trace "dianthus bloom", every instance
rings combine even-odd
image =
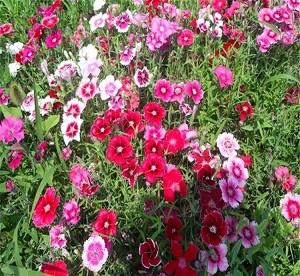
[[[225,203],[228,203],[232,208],[236,208],[243,200],[243,193],[241,188],[236,180],[232,178],[228,178],[230,179],[221,179],[219,183],[219,185],[222,191],[222,197]]]
[[[148,102],[144,107],[144,115],[145,121],[149,124],[160,126],[162,122],[166,115],[166,112],[163,106],[158,103],[154,102]]]
[[[71,60],[66,60],[64,61],[63,61],[58,65],[56,70],[55,73],[55,77],[65,81],[70,82],[72,78],[76,75],[77,71],[77,65]]]
[[[97,216],[96,220],[93,225],[94,230],[98,233],[102,235],[111,236],[115,236],[117,232],[117,225],[116,227],[117,219],[117,213],[113,211],[105,210],[107,209],[104,209],[100,210]]]
[[[43,263],[41,267],[41,272],[47,275],[58,276],[69,276],[69,275],[66,263],[65,262],[61,260],[56,260],[58,261],[52,262]]]
[[[95,138],[100,141],[104,141],[108,135],[112,132],[112,128],[110,122],[105,118],[96,118],[92,125],[90,132],[90,133],[93,138]]]
[[[217,145],[222,156],[227,157],[236,156],[237,154],[237,152],[236,151],[240,149],[240,147],[237,140],[236,139],[231,133],[225,133],[227,132],[220,134],[217,139]]]
[[[226,224],[227,228],[227,238],[230,243],[236,242],[238,238],[237,233],[238,235],[237,231],[238,221],[235,217],[230,216],[226,216],[225,219]]]
[[[226,271],[229,266],[228,261],[226,257],[227,253],[228,250],[226,245],[224,244],[220,244],[217,246],[210,247],[210,254],[208,258],[208,262],[207,271],[212,275],[214,275],[218,270],[218,269],[222,272]]]
[[[6,181],[4,186],[5,186],[6,191],[8,192],[12,192],[14,190],[15,186],[14,182],[10,179]]]
[[[236,110],[239,114],[240,121],[244,122],[245,120],[246,122],[247,117],[253,117],[254,115],[254,109],[250,102],[248,101],[246,101],[241,103],[237,105],[236,106]]]
[[[285,218],[285,219],[289,221],[293,224],[297,226],[299,226],[300,224],[300,195],[298,194],[287,193],[284,198],[280,200],[280,205],[282,214]]]
[[[155,267],[159,265],[161,262],[161,260],[159,256],[159,247],[156,241],[153,240],[149,238],[147,238],[145,242],[140,244],[139,247],[139,255],[141,256],[141,260],[142,266],[148,269],[151,267]]]
[[[259,236],[258,238],[257,231],[257,223],[253,221],[249,223],[242,227],[239,233],[239,236],[240,234],[242,240],[242,244],[245,248],[249,248],[256,245],[260,243]]]
[[[177,153],[183,150],[185,141],[184,140],[180,131],[176,128],[172,129],[171,129],[166,132],[165,137],[163,142],[164,148],[167,153],[172,155]]]
[[[184,29],[178,34],[177,38],[177,42],[180,47],[187,46],[189,46],[193,44],[194,42],[194,32],[188,29]]]
[[[286,180],[289,175],[289,169],[287,167],[283,166],[278,166],[275,171],[275,179],[276,177],[277,181],[282,182]]]
[[[50,247],[55,248],[63,248],[66,246],[67,242],[67,241],[64,234],[63,233],[64,227],[61,225],[57,225],[52,227],[51,228],[49,232],[50,240]]]
[[[122,84],[119,80],[115,80],[114,76],[110,75],[103,80],[101,82],[99,86],[100,91],[102,100],[106,100],[117,95],[119,90],[122,86]]]
[[[152,76],[147,68],[147,67],[144,66],[142,69],[138,68],[135,73],[134,77],[134,81],[137,86],[140,87],[147,87],[149,84]]]
[[[169,102],[170,101],[173,94],[173,90],[171,84],[168,80],[162,79],[160,80],[158,80],[155,85],[154,92],[155,97],[159,98],[160,99],[165,102]]]
[[[220,65],[214,71],[214,73],[217,78],[219,82],[219,84],[222,89],[225,88],[229,87],[229,86],[233,85],[233,75],[232,71],[228,68]]]
[[[59,204],[60,200],[59,196],[56,196],[56,192],[54,188],[50,187],[52,188],[47,188],[47,189],[44,195],[40,197],[35,207],[33,215],[33,222],[36,227],[41,228],[48,226],[53,222],[56,217],[56,210]]]
[[[97,272],[101,270],[102,266],[104,265],[107,260],[108,256],[108,251],[105,245],[105,242],[103,238],[99,236],[93,236],[84,242],[84,247],[82,255],[83,263],[83,265],[93,272]]]
[[[24,128],[22,119],[17,118],[13,117],[7,117],[1,122],[0,127],[0,139],[3,143],[8,144],[12,142],[19,142],[23,140],[24,138]]]
[[[67,223],[69,224],[73,224],[73,225],[77,224],[80,219],[80,208],[78,204],[75,200],[76,199],[71,199],[71,200],[65,203],[63,207],[63,216]]]
[[[188,196],[187,195],[187,185],[184,179],[180,170],[176,169],[172,169],[172,170],[165,174],[163,178],[163,183],[164,197],[166,201],[170,202],[174,202],[176,197],[176,194],[178,194],[182,197]]]
[[[142,164],[142,168],[147,181],[150,183],[153,183],[165,175],[166,167],[166,163],[165,159],[157,154],[150,154],[146,156],[145,159]]]
[[[55,30],[57,31],[53,31],[45,40],[45,41],[47,48],[54,48],[60,44],[62,43],[62,31],[60,30]]]
[[[230,157],[224,164],[223,168],[227,170],[229,174],[229,177],[234,179],[236,182],[242,186],[244,185],[249,176],[248,171],[247,167],[246,169],[245,166],[244,161],[240,158],[234,157]]]
[[[204,92],[201,85],[197,80],[192,80],[194,81],[188,81],[185,86],[185,91],[188,96],[193,100],[195,104],[199,104],[203,98]]]

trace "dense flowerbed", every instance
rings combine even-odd
[[[121,1],[65,1],[55,0],[51,3],[37,3],[35,8],[22,2],[3,1],[0,14],[1,65],[0,116],[0,199],[0,262],[2,275],[161,275],[191,276],[196,275],[300,275],[300,197],[298,181],[299,173],[299,119],[300,81],[299,76],[300,0],[270,1],[237,1],[215,0],[185,1],[143,0]],[[24,21],[16,16],[24,13],[29,17]]]

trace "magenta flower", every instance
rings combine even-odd
[[[62,248],[66,247],[67,241],[64,234],[63,233],[64,227],[61,225],[57,225],[52,227],[51,228],[49,232],[50,240],[50,247],[55,248]]]
[[[14,190],[15,186],[14,182],[10,179],[6,181],[5,184],[5,188],[7,192],[12,192]]]
[[[226,256],[228,250],[226,245],[224,244],[219,244],[218,246],[214,246],[210,248],[210,254],[208,257],[208,262],[207,271],[212,275],[214,275],[219,269],[222,273],[223,272],[227,270],[229,266],[228,261]]]
[[[277,181],[282,182],[286,180],[289,175],[289,169],[287,167],[283,166],[278,166],[275,171],[275,179],[276,177]]]
[[[9,103],[10,99],[9,95],[6,95],[6,94],[3,88],[0,88],[0,105],[7,105]]]
[[[152,75],[147,68],[147,67],[144,66],[142,69],[137,69],[134,76],[134,80],[135,84],[139,87],[147,87],[149,85]]]
[[[7,117],[1,122],[0,127],[0,139],[3,143],[8,144],[12,142],[19,142],[23,140],[24,138],[24,128],[22,119],[13,117]]]
[[[185,86],[185,90],[187,95],[193,100],[195,104],[199,104],[201,101],[203,97],[204,93],[201,85],[197,80],[192,80],[194,81],[188,81]]]
[[[247,168],[245,168],[245,164],[243,160],[240,158],[234,157],[230,157],[227,162],[225,162],[223,166],[229,173],[229,177],[232,178],[237,181],[238,184],[242,186],[244,185],[249,176]]]
[[[228,68],[224,66],[220,65],[214,71],[214,73],[217,78],[219,82],[220,87],[223,89],[233,85],[233,75],[232,71]]]
[[[69,224],[73,224],[73,225],[77,224],[80,219],[80,208],[78,204],[75,200],[76,199],[71,199],[71,200],[65,203],[63,207],[63,216],[67,223]]]
[[[166,131],[163,127],[153,126],[147,125],[145,128],[144,140],[145,139],[147,141],[152,139],[156,141],[162,140],[165,137]]]
[[[184,102],[185,94],[185,84],[182,82],[180,83],[173,84],[173,94],[171,100],[173,102],[177,101],[178,103],[182,104]]]
[[[9,155],[8,163],[8,167],[13,170],[14,170],[19,167],[22,161],[23,157],[23,150],[17,149],[16,150],[12,150]]]
[[[227,227],[227,238],[230,243],[236,242],[238,238],[237,228],[238,224],[238,220],[234,217],[230,216],[226,216],[225,218],[225,222]]]
[[[259,236],[258,238],[257,231],[257,223],[254,221],[251,222],[242,227],[239,233],[240,236],[242,240],[242,244],[245,248],[249,248],[256,245],[260,243]]]
[[[224,201],[224,202],[229,204],[232,208],[236,208],[242,202],[244,198],[242,190],[237,181],[233,178],[228,178],[230,179],[222,179],[219,181],[219,185],[221,189],[222,193],[222,198]]]
[[[57,31],[53,31],[45,40],[45,41],[47,48],[54,48],[62,43],[62,31],[60,30],[55,30]]]
[[[177,37],[177,42],[180,47],[186,47],[191,46],[194,42],[194,32],[189,29],[185,29],[181,31]]]
[[[170,101],[173,94],[173,90],[171,84],[168,80],[162,79],[157,81],[154,89],[154,93],[155,97],[156,97],[160,99],[165,102],[169,102]]]

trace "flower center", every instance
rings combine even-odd
[[[165,94],[167,90],[165,89],[167,88],[163,87],[161,89],[161,93]]]
[[[186,267],[187,266],[186,261],[184,258],[180,258],[178,262],[178,267],[182,269]]]
[[[51,208],[50,204],[46,204],[48,205],[44,206],[44,210],[46,214],[47,213],[49,212]]]
[[[157,168],[156,165],[152,165],[151,167],[151,171],[154,171],[152,172],[156,171]]]
[[[296,203],[290,203],[289,206],[289,208],[288,208],[290,212],[292,215],[296,215],[297,214],[299,210],[298,209],[298,205],[297,207]]]
[[[197,90],[193,88],[192,90],[192,94],[195,95],[197,95]]]
[[[104,228],[107,229],[109,228],[109,222],[106,221],[104,224]]]
[[[210,226],[209,228],[210,232],[216,234],[216,229],[217,231],[216,226],[212,225],[214,226]]]
[[[122,153],[123,152],[123,148],[124,147],[121,146],[117,147],[117,151],[118,153]]]
[[[233,171],[235,175],[235,176],[240,177],[241,175],[241,171],[239,167],[235,167]]]
[[[105,129],[103,126],[100,130],[101,133],[104,133]]]
[[[180,95],[181,93],[181,89],[177,87],[174,92],[175,92],[176,95]]]
[[[249,111],[248,110],[248,107],[247,106],[243,106],[242,110],[245,112]]]
[[[157,111],[154,110],[150,113],[154,116],[156,116],[157,115]]]
[[[244,236],[248,239],[250,239],[252,237],[252,233],[247,227],[244,231]]]

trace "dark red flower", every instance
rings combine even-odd
[[[205,149],[203,152],[199,153],[195,153],[194,152],[193,157],[195,161],[192,170],[197,173],[203,166],[209,164],[209,162],[213,159],[212,157],[209,149]]]
[[[141,114],[139,112],[129,111],[123,115],[122,118],[121,127],[124,133],[125,133],[131,137],[131,138],[136,136],[139,132],[143,131],[144,127]]]
[[[106,157],[109,161],[113,162],[118,165],[121,165],[126,162],[126,160],[133,156],[133,148],[128,137],[125,135],[118,135],[116,136],[115,136],[109,141],[106,153]]]
[[[167,220],[165,230],[166,236],[171,240],[181,241],[182,239],[182,235],[181,231],[182,227],[182,223],[180,219],[177,217],[171,217],[171,218]]]
[[[154,102],[148,102],[144,107],[144,115],[145,121],[149,124],[156,126],[160,126],[162,122],[166,115],[166,112],[162,105],[158,103]]]
[[[254,109],[250,102],[248,101],[246,101],[236,105],[236,111],[239,112],[240,116],[240,121],[244,122],[247,118],[248,117],[253,117],[254,115]]]
[[[141,264],[142,264],[144,268],[149,269],[150,267],[154,267],[158,266],[161,262],[161,260],[159,256],[159,248],[157,242],[149,238],[147,238],[145,242],[139,245],[139,254],[141,257]]]
[[[115,109],[110,109],[106,111],[104,115],[105,115],[105,117],[111,124],[115,124],[121,117],[121,110],[119,109],[113,110]]]
[[[157,154],[162,156],[163,154],[163,145],[161,141],[157,141],[153,139],[152,139],[145,141],[144,153],[145,155],[152,154]]]
[[[49,142],[47,141],[43,141],[39,143],[37,147],[37,152],[36,150],[35,157],[34,155],[36,161],[41,162],[44,157],[46,156],[46,152],[48,147]]]
[[[185,142],[183,137],[182,136],[180,131],[176,128],[172,129],[167,131],[163,142],[165,151],[169,154],[175,154],[179,152],[184,148],[184,144]]]
[[[164,199],[169,202],[174,202],[176,198],[176,194],[178,194],[182,197],[183,197],[187,196],[187,186],[182,175],[181,171],[178,169],[173,169],[163,176],[163,181]]]
[[[224,219],[222,215],[219,211],[211,211],[210,213],[206,214],[203,220],[203,222],[201,230],[201,238],[204,243],[215,246],[220,244],[221,243],[223,238],[227,233],[227,227]]]
[[[208,213],[213,210],[216,210],[224,208],[225,204],[222,198],[222,193],[220,189],[218,188],[214,188],[216,189],[206,190],[200,190],[200,204],[203,218],[207,213]]]
[[[166,162],[164,158],[159,155],[155,154],[150,154],[146,156],[145,159],[142,164],[142,168],[143,172],[145,175],[146,179],[149,183],[153,183],[165,175],[166,167]]]
[[[93,225],[94,230],[98,233],[103,235],[110,236],[115,236],[117,232],[117,228],[116,224],[117,220],[117,213],[113,211],[110,211],[105,209],[101,209],[98,214],[96,220]]]
[[[59,196],[56,196],[56,192],[54,188],[52,186],[51,188],[47,188],[47,189],[44,195],[40,197],[35,207],[33,215],[33,223],[36,227],[41,228],[48,226],[53,222],[56,217],[56,210],[59,204],[60,200]]]
[[[104,141],[108,135],[110,135],[112,131],[111,125],[109,121],[110,120],[108,120],[104,118],[96,118],[91,127],[90,133],[92,137],[93,137],[100,141]]]
[[[65,262],[61,260],[58,260],[54,262],[49,262],[42,264],[41,268],[41,272],[45,274],[45,275],[60,276],[69,276],[69,275],[66,263]]]
[[[139,164],[138,165],[138,161],[136,158],[132,158],[132,159],[127,161],[127,162],[122,165],[122,176],[128,180],[131,187],[134,187],[138,176],[142,174],[142,170]]]
[[[243,155],[239,157],[244,161],[244,163],[246,168],[250,168],[253,164],[253,159],[251,155]]]
[[[298,104],[300,100],[300,87],[296,86],[294,87],[292,87],[287,90],[285,97],[286,101],[292,104]]]
[[[197,246],[191,243],[189,244],[187,249],[185,253],[183,251],[182,244],[176,241],[172,241],[171,244],[171,249],[172,255],[177,259],[169,261],[164,268],[164,272],[168,274],[169,275],[182,276],[196,276],[197,274],[195,270],[190,266],[190,263],[194,261],[196,259],[199,249]]]
[[[212,180],[213,175],[214,177],[215,170],[216,169],[212,168],[208,165],[203,165],[197,172],[197,177],[198,181],[199,181],[205,184],[210,186],[214,186],[216,181]]]

